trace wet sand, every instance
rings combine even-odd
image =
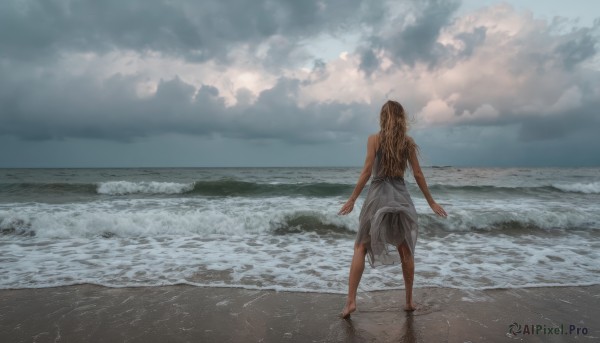
[[[260,291],[226,288],[205,288],[181,285],[175,286],[132,288],[109,288],[91,285],[79,285],[65,287],[38,289],[0,290],[0,342],[505,342],[587,342],[600,341],[600,286],[578,287],[564,287],[470,291],[440,288],[415,289],[415,298],[420,308],[411,314],[402,311],[404,291],[361,292],[357,310],[348,321],[337,317],[346,297],[342,295],[330,294]],[[580,328],[580,334],[565,334],[509,335],[509,325],[514,322],[520,325],[541,325],[548,329],[561,326],[568,332],[570,324]],[[586,328],[587,334],[581,334],[581,328]]]

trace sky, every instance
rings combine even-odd
[[[600,0],[549,1],[437,0],[415,1],[307,0],[202,0],[3,0],[0,4],[0,167],[223,167],[286,166],[362,166],[368,135],[378,131],[379,109],[388,98],[401,102],[410,116],[410,134],[421,148],[421,164],[484,167],[573,167],[600,166]]]

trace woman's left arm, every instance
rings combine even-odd
[[[417,184],[427,201],[432,210],[438,215],[442,217],[447,217],[447,214],[443,208],[438,204],[435,201],[431,195],[428,188],[425,177],[422,171],[419,163],[417,151],[413,150],[409,157],[409,161],[415,180]]]
[[[364,187],[370,178],[375,157],[376,151],[376,135],[372,135],[368,137],[367,148],[367,152],[363,169],[358,180],[354,190],[351,196],[338,213],[340,215],[345,215],[350,213],[353,209],[354,204],[356,200],[361,193]]]

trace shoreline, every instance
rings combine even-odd
[[[301,288],[277,287],[266,287],[231,284],[202,284],[190,282],[184,282],[169,284],[148,285],[144,284],[136,285],[110,285],[99,283],[85,282],[79,283],[72,283],[60,285],[54,285],[34,287],[14,287],[0,288],[0,292],[7,291],[32,290],[57,289],[68,287],[98,287],[112,289],[130,289],[153,288],[180,287],[188,287],[214,289],[224,289],[286,293],[290,293],[336,295],[346,295],[346,291],[324,291]],[[552,284],[526,285],[511,287],[497,286],[467,288],[461,287],[427,285],[423,286],[414,286],[413,290],[424,289],[443,289],[468,292],[479,292],[499,290],[504,291],[527,289],[564,288],[572,288],[600,286],[599,282],[590,282],[581,284],[577,283],[570,284],[556,283]],[[362,282],[357,291],[360,293],[395,292],[403,292],[405,288],[401,285],[397,287],[384,289],[371,289],[369,290],[361,289]]]
[[[189,341],[216,342],[385,342],[389,341],[418,342],[485,342],[512,341],[544,342],[585,341],[600,337],[600,285],[476,290],[445,288],[416,288],[414,293],[419,309],[410,315],[403,311],[404,290],[358,292],[358,309],[349,320],[339,319],[338,314],[344,304],[345,296],[340,294],[202,287],[186,285],[112,288],[87,284],[60,287],[0,290],[0,341],[13,342],[79,341],[94,342],[117,341],[144,342],[185,342]],[[562,324],[564,331],[573,326],[580,329],[578,335],[564,332],[560,335],[547,333]],[[514,336],[509,335],[509,326],[514,323],[521,326],[521,333]],[[540,333],[523,334],[531,325],[540,327]],[[587,333],[581,334],[584,327]]]

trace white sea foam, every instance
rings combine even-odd
[[[110,181],[108,182],[102,182],[98,184],[97,193],[101,194],[112,195],[141,194],[178,194],[190,191],[194,188],[194,183],[157,182],[156,181],[146,182],[115,181]]]
[[[121,238],[101,239],[81,238],[58,241],[33,237],[9,244],[1,242],[3,253],[0,265],[0,288],[38,288],[80,283],[91,283],[115,287],[168,285],[184,283],[203,286],[339,293],[345,293],[348,267],[351,260],[353,240],[349,238],[325,239],[313,232],[293,235],[275,236],[262,234],[231,237],[227,235],[160,236],[149,238]],[[459,235],[420,240],[416,255],[416,287],[451,287],[467,289],[510,288],[550,285],[599,284],[600,278],[596,269],[596,262],[600,256],[597,244],[583,243],[576,236],[569,236],[518,241],[508,236],[489,238],[482,234],[463,233]],[[400,266],[366,268],[360,288],[365,291],[402,288]]]
[[[166,285],[184,283],[201,286],[345,293],[348,267],[352,257],[353,235],[330,235],[307,232],[276,234],[275,230],[289,224],[288,219],[307,214],[324,223],[356,229],[361,201],[349,216],[337,216],[343,198],[293,198],[289,197],[257,198],[230,197],[216,199],[195,198],[177,199],[122,199],[70,204],[50,204],[32,203],[0,205],[0,229],[20,229],[35,232],[35,236],[5,235],[0,242],[0,288],[32,288],[84,283],[92,283],[115,287]],[[416,252],[416,287],[452,287],[468,289],[503,288],[600,283],[596,262],[600,259],[600,246],[596,230],[567,230],[581,215],[588,221],[598,220],[594,205],[584,208],[560,207],[560,202],[524,201],[518,204],[497,200],[481,203],[456,200],[445,208],[451,215],[444,220],[425,215],[429,210],[423,199],[416,199],[417,210],[421,213],[421,229]],[[537,217],[548,218],[534,223],[558,225],[566,229],[559,233],[519,234],[512,232],[463,229],[472,225],[483,227],[495,220],[509,221],[513,218],[526,222]],[[374,269],[366,268],[361,290],[402,289],[400,266]],[[597,222],[591,228],[599,228]]]
[[[592,182],[588,183],[573,183],[565,184],[567,183],[559,184],[555,184],[552,186],[563,191],[569,192],[573,192],[591,194],[600,194],[600,182]]]

